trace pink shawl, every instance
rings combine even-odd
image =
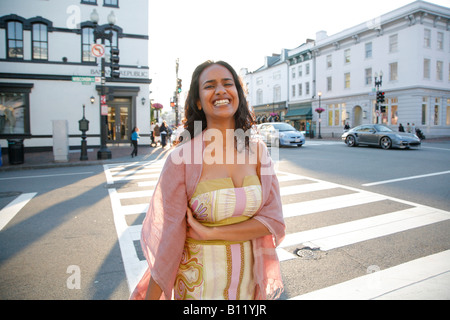
[[[175,279],[181,258],[186,237],[186,207],[196,188],[202,172],[202,158],[204,146],[202,140],[203,134],[199,134],[196,138],[176,148],[167,158],[159,179],[154,191],[146,217],[143,223],[141,238],[142,249],[149,266],[129,299],[144,300],[151,275],[163,291],[161,299],[171,299]],[[277,299],[283,290],[279,261],[275,249],[283,239],[285,235],[285,230],[279,186],[270,157],[264,143],[258,142],[258,149],[261,163],[260,176],[262,188],[262,205],[254,217],[270,230],[271,235],[266,236],[252,240],[254,259],[254,277],[256,284],[255,299]]]

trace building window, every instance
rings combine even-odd
[[[367,59],[372,58],[372,42],[369,42],[365,44],[365,58]]]
[[[442,51],[444,48],[444,33],[440,32],[438,32],[437,35],[437,49]]]
[[[424,32],[424,47],[427,48],[431,48],[431,30],[429,29],[425,29]]]
[[[433,123],[435,126],[439,125],[439,112],[440,98],[435,98],[434,112],[433,117]]]
[[[295,68],[293,68],[291,69],[292,79],[295,79],[296,75],[295,70]]]
[[[422,108],[421,123],[422,125],[426,125],[426,121],[427,117],[426,118],[427,110],[427,97],[423,97],[422,100]]]
[[[273,73],[273,78],[274,80],[278,80],[281,79],[281,71],[277,71]]]
[[[423,75],[424,79],[430,79],[430,59],[424,59],[423,71]]]
[[[310,65],[308,62],[305,67],[305,74],[308,75],[310,74]]]
[[[307,82],[305,84],[305,93],[307,96],[310,95],[310,84],[311,83]]]
[[[90,4],[97,5],[97,0],[81,0],[81,3],[84,4]]]
[[[392,53],[398,52],[398,35],[396,34],[389,36],[389,52]]]
[[[104,6],[114,7],[118,7],[118,0],[104,0]]]
[[[436,80],[441,81],[443,80],[443,62],[441,61],[437,61],[436,64]]]
[[[300,84],[302,83],[298,84],[298,92],[299,96],[302,96],[303,95],[302,84]]]
[[[450,99],[447,99],[446,114],[446,125],[449,126],[450,126]]]
[[[346,49],[344,52],[344,63],[346,64],[350,63],[350,53],[351,53],[350,49]]]
[[[263,102],[263,93],[262,89],[258,89],[256,93],[256,95],[257,105],[261,105]]]
[[[327,69],[331,69],[332,67],[332,55],[327,55],[326,58]]]
[[[82,29],[82,62],[94,62],[96,61],[95,57],[91,55],[91,46],[94,42],[94,29],[89,27],[86,27]]]
[[[391,118],[391,125],[397,125],[398,123],[398,98],[391,98],[389,102],[390,102]]]
[[[29,94],[34,84],[16,84],[2,83],[0,86],[0,136],[5,137],[17,135],[25,135],[30,134],[29,107]]]
[[[327,77],[327,91],[332,91],[332,77],[330,76],[331,77]]]
[[[262,85],[263,83],[263,77],[259,77],[257,78],[256,79],[256,84],[258,85]]]
[[[294,85],[292,85],[292,97],[295,97],[296,93],[296,86]]]
[[[298,73],[299,77],[302,77],[302,66],[301,64],[298,68]]]
[[[15,21],[11,21],[7,23],[7,46],[8,58],[23,59],[24,55],[23,48],[23,26],[21,22]]]
[[[48,40],[47,25],[39,23],[34,23],[32,30],[32,45],[33,59],[38,60],[48,60]]]
[[[281,101],[281,89],[280,85],[276,85],[275,87],[274,85],[273,92],[273,101]]]
[[[345,73],[344,76],[344,87],[345,89],[349,89],[350,87],[350,73]]]
[[[105,56],[106,54],[105,60],[108,64],[110,61],[110,51],[113,47],[114,48],[118,49],[118,33],[117,31],[112,29],[109,29],[107,30],[113,34],[111,42],[107,41],[105,47]]]
[[[365,69],[365,85],[371,85],[372,83],[372,68],[369,68]]]
[[[390,81],[394,81],[398,80],[398,63],[396,62],[394,63],[389,64],[390,76]]]

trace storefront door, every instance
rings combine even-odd
[[[115,98],[114,100],[108,102],[108,142],[129,142],[130,138],[131,126],[131,119],[130,115],[131,103],[131,98]]]

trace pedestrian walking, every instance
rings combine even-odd
[[[401,123],[400,122],[398,129],[399,132],[405,132],[405,130]]]
[[[266,145],[261,141],[252,141],[243,137],[227,140],[225,135],[249,130],[255,121],[249,111],[243,88],[235,71],[228,63],[207,61],[196,68],[193,74],[185,108],[185,129],[183,142],[168,157],[156,186],[142,227],[141,242],[143,251],[149,266],[132,294],[130,299],[170,299],[173,294],[174,299],[277,299],[283,290],[279,263],[275,248],[284,239],[285,231],[279,185]],[[222,143],[217,139],[210,139],[212,134],[223,135]],[[217,161],[211,161],[221,150],[225,151]],[[245,161],[222,161],[230,159],[236,160],[238,156],[244,156]],[[216,146],[214,156],[211,150],[212,146]],[[257,158],[253,162],[249,160],[253,155]]]
[[[411,133],[411,127],[409,122],[408,122],[406,127],[406,131],[409,133]]]
[[[163,120],[162,124],[159,131],[160,131],[161,139],[161,145],[163,149],[164,149],[167,143],[167,140],[166,142],[168,128],[167,124],[165,120]]]
[[[156,145],[154,135],[154,131],[155,125],[153,121],[151,121],[150,129],[151,145],[152,147],[154,143],[156,147]]]
[[[137,156],[138,152],[138,142],[140,138],[139,133],[139,129],[138,127],[134,127],[132,131],[131,139],[132,147],[133,145],[133,150],[131,154],[131,157]]]

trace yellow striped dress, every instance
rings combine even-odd
[[[183,254],[174,284],[174,298],[178,300],[195,299],[224,300],[254,299],[255,287],[253,273],[253,257],[251,241],[199,241],[188,238],[185,243]],[[189,203],[195,218],[206,226],[217,226],[233,224],[250,219],[257,211],[261,205],[262,197],[261,185],[258,176],[245,176],[242,188],[235,188],[231,178],[216,179],[202,181],[197,185],[196,190]]]

